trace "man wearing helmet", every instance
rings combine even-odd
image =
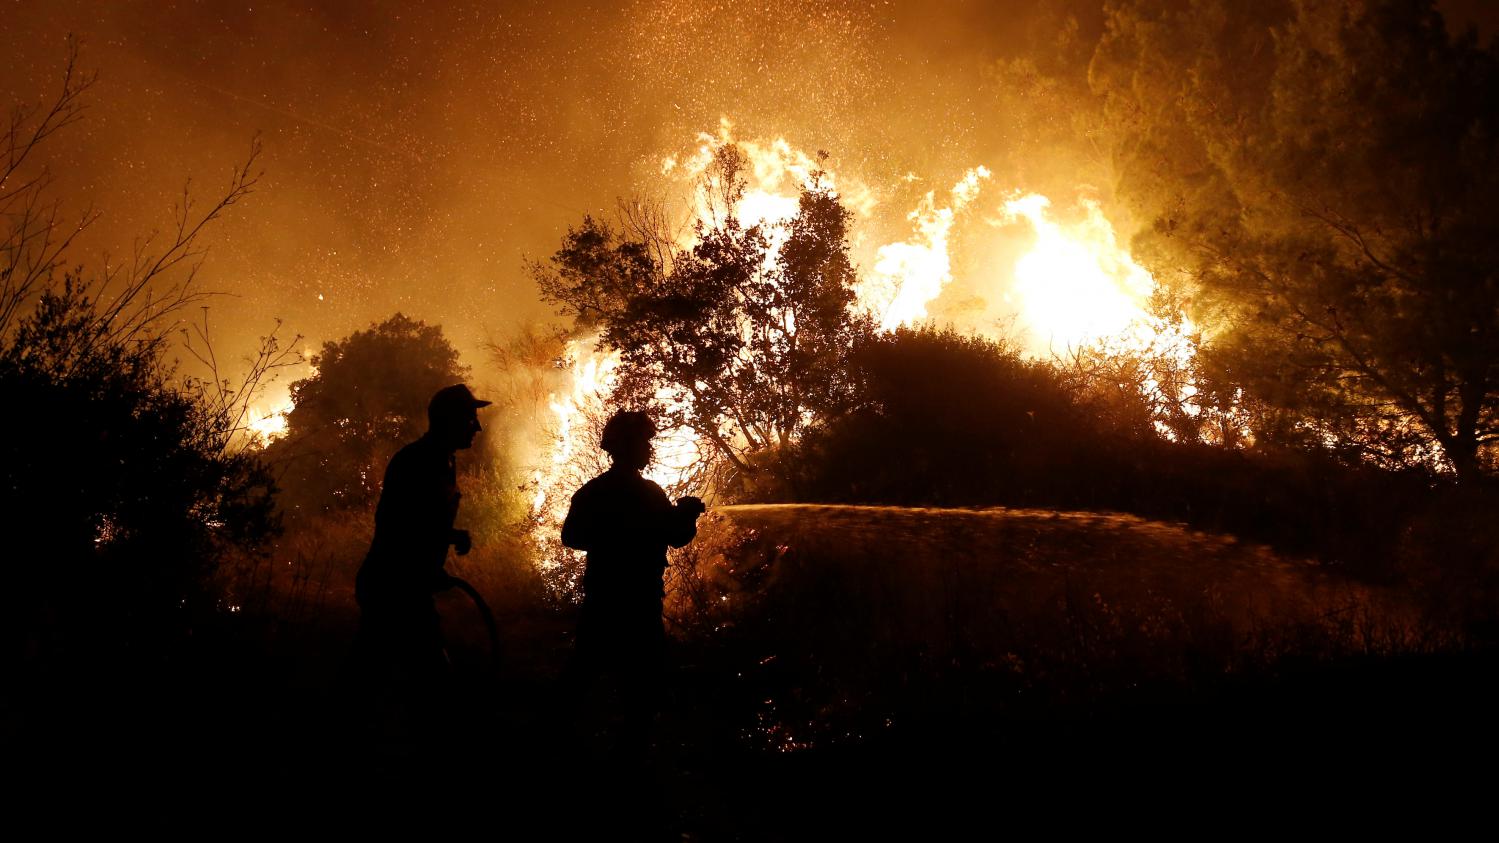
[[[600,445],[612,458],[612,467],[580,488],[574,495],[561,531],[564,545],[587,553],[575,662],[571,672],[573,682],[587,682],[611,670],[625,687],[629,738],[644,742],[654,713],[654,685],[661,666],[665,639],[662,625],[663,579],[667,548],[686,546],[696,535],[696,520],[706,509],[699,498],[688,496],[672,504],[660,486],[640,474],[651,461],[656,428],[646,413],[636,411],[616,412],[604,426]]]

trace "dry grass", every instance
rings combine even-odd
[[[736,730],[757,745],[782,750],[865,738],[872,732],[915,719],[984,720],[1022,717],[1136,695],[1143,689],[1189,689],[1236,676],[1272,676],[1284,665],[1433,652],[1461,645],[1459,633],[1426,620],[1405,594],[1339,576],[1334,571],[1226,537],[1124,515],[1001,509],[970,510],[800,505],[718,507],[704,518],[697,541],[676,557],[668,576],[668,627],[677,641],[682,682],[695,686],[715,715],[692,728]],[[351,589],[373,528],[368,517],[343,515],[304,523],[284,537],[271,557],[235,566],[224,597],[247,614],[275,618],[271,631],[280,643],[316,626],[325,647],[350,640],[357,614]],[[538,571],[524,531],[474,517],[475,551],[447,565],[481,591],[499,621],[506,678],[546,684],[568,659],[573,618],[569,603],[557,600]],[[465,596],[454,591],[438,598],[454,657],[465,670],[487,668],[489,644],[478,614]],[[343,653],[330,650],[306,656],[331,670]]]

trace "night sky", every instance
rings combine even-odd
[[[691,149],[695,136],[730,117],[740,138],[783,136],[800,149],[830,151],[835,171],[858,174],[903,214],[902,175],[919,175],[918,190],[952,182],[966,167],[987,163],[1006,182],[1011,126],[993,107],[987,72],[993,62],[1050,44],[1066,11],[1077,13],[1083,27],[1098,26],[1097,2],[808,4],[789,2],[740,3],[212,2],[55,2],[11,4],[3,14],[11,59],[0,73],[0,90],[15,103],[55,91],[69,31],[81,39],[83,68],[99,72],[85,121],[58,136],[46,151],[58,178],[53,194],[75,209],[91,203],[105,215],[73,253],[73,262],[97,263],[101,253],[127,254],[133,239],[169,223],[171,205],[189,176],[199,200],[211,200],[259,131],[265,146],[257,192],[212,229],[201,285],[225,293],[212,308],[220,356],[238,358],[279,319],[317,344],[399,311],[443,325],[469,362],[483,367],[479,344],[549,315],[524,271],[524,258],[548,255],[569,223],[613,207],[616,197],[652,189],[662,156]],[[1452,22],[1492,25],[1495,4],[1475,0],[1446,4]]]

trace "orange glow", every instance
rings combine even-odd
[[[246,427],[260,444],[266,444],[285,435],[287,431],[287,415],[293,407],[289,399],[280,405],[267,409],[250,408]]]
[[[548,396],[552,425],[546,446],[531,476],[532,537],[544,551],[538,561],[545,572],[555,570],[568,555],[578,560],[582,555],[562,547],[557,539],[574,490],[607,464],[597,447],[597,429],[614,409],[608,401],[618,381],[619,352],[596,350],[597,337],[570,339],[558,364],[567,380],[564,390]],[[688,428],[665,431],[656,438],[655,458],[642,474],[669,491],[681,488],[700,458],[697,435]],[[672,395],[657,395],[658,402],[668,409],[674,409]]]
[[[854,215],[854,253],[872,256],[855,290],[855,307],[874,318],[880,332],[921,324],[953,278],[952,244],[963,237],[992,236],[972,213],[992,172],[982,165],[971,168],[944,194],[929,190],[906,215],[913,233],[905,240],[881,244],[866,243],[858,227],[880,205],[875,193],[856,177],[842,176],[781,138],[763,142],[735,139],[730,121],[722,120],[717,133],[701,133],[690,153],[661,158],[660,176],[693,192],[681,214],[711,227],[729,212],[744,226],[766,225],[773,255],[778,246],[776,225],[795,217],[800,191],[815,181],[835,192]],[[1173,329],[1146,310],[1157,282],[1118,242],[1114,229],[1096,202],[1080,200],[1081,215],[1058,220],[1046,195],[1014,191],[989,222],[995,227],[1027,226],[1032,241],[1012,265],[978,269],[1010,307],[1028,354],[1042,358],[1087,346],[1127,353],[1165,356],[1185,367],[1195,353],[1190,324]],[[565,557],[556,539],[573,491],[604,465],[592,437],[608,413],[621,359],[616,352],[595,350],[596,336],[569,341],[560,364],[566,384],[550,397],[552,428],[534,471],[531,507],[543,568],[555,569]],[[669,490],[702,492],[686,488],[699,461],[701,441],[685,428],[657,438],[657,458],[645,474]],[[733,208],[715,207],[705,191],[694,190],[710,172],[715,153],[727,145],[735,145],[745,158],[745,190]],[[665,408],[682,409],[688,399],[664,391],[656,401]],[[691,248],[694,231],[683,225],[681,248]]]
[[[1001,223],[1026,222],[1034,232],[1035,244],[1013,265],[1013,302],[1029,348],[1038,355],[1060,353],[1099,342],[1120,340],[1144,348],[1156,331],[1145,306],[1156,287],[1155,279],[1118,245],[1112,226],[1095,203],[1084,199],[1080,204],[1085,216],[1077,222],[1062,224],[1050,214],[1051,199],[1031,192],[1005,201]]]
[[[878,203],[873,190],[859,180],[842,178],[818,160],[779,137],[765,142],[735,139],[731,121],[721,117],[718,133],[699,133],[692,153],[684,158],[669,156],[663,159],[660,174],[690,187],[707,173],[717,151],[725,147],[736,147],[744,156],[748,168],[741,174],[746,180],[744,195],[733,211],[735,218],[746,227],[789,220],[796,213],[800,191],[817,180],[836,195],[857,217],[866,218],[873,213]],[[709,206],[706,197],[695,191],[691,203],[691,218],[711,223],[717,210]]]
[[[938,207],[933,191],[927,193],[916,208],[907,215],[915,230],[912,240],[887,244],[879,247],[873,273],[861,282],[856,292],[859,306],[874,317],[881,331],[888,331],[922,322],[928,317],[927,305],[937,298],[952,278],[948,244],[956,216],[977,197],[982,182],[992,175],[987,168],[980,166],[970,170],[951,190],[948,206]]]

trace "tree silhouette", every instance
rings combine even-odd
[[[856,275],[847,250],[848,212],[817,176],[802,191],[795,216],[784,222],[745,227],[734,213],[745,189],[742,154],[734,147],[723,147],[700,187],[708,215],[696,223],[690,248],[679,245],[663,224],[660,211],[627,207],[618,226],[590,217],[569,232],[552,260],[531,267],[545,299],[560,305],[581,327],[599,329],[601,344],[621,352],[623,374],[615,398],[639,405],[662,399],[668,426],[687,425],[722,458],[744,473],[757,471],[753,455],[787,444],[815,418],[828,416],[847,406],[852,394],[846,359],[855,341],[873,328],[868,318],[851,313]]]
[[[316,372],[290,386],[293,408],[287,415],[287,435],[267,448],[267,458],[283,467],[284,505],[291,511],[312,512],[368,505],[377,495],[386,462],[398,447],[419,437],[427,428],[426,406],[437,389],[462,381],[468,373],[440,328],[398,313],[383,321],[326,344],[312,359]]]
[[[240,389],[220,379],[184,379],[165,358],[184,308],[212,295],[195,286],[205,228],[255,187],[256,143],[244,165],[234,168],[224,192],[204,210],[185,191],[165,237],[140,240],[128,261],[68,269],[70,244],[98,215],[91,210],[65,220],[46,163],[46,143],[80,118],[92,76],[78,72],[76,47],[69,45],[60,92],[43,106],[18,106],[0,140],[0,216],[0,389],[8,410],[0,416],[0,526],[10,539],[31,548],[12,568],[18,578],[6,590],[5,623],[19,625],[32,655],[46,658],[48,645],[75,654],[109,652],[190,627],[195,612],[210,607],[208,579],[225,549],[254,550],[276,532],[270,473],[244,446],[242,423],[260,377],[286,359],[270,336]]]
[[[18,596],[54,598],[67,593],[88,606],[86,595],[107,596],[113,608],[97,615],[102,621],[127,608],[137,619],[158,619],[206,592],[206,579],[225,547],[252,548],[274,532],[271,474],[254,454],[235,446],[237,409],[175,382],[173,370],[162,362],[162,343],[100,341],[94,302],[80,294],[81,285],[70,279],[58,289],[46,292],[0,349],[0,391],[14,409],[0,423],[0,506],[9,536],[35,536],[46,544],[45,562],[23,566],[41,581],[15,588]]]

